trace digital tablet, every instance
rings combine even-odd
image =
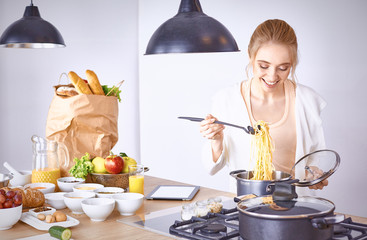
[[[183,185],[159,185],[151,192],[146,196],[146,199],[152,200],[156,199],[159,200],[192,200],[193,198],[199,190],[201,186]]]

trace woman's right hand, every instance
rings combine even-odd
[[[216,123],[214,123],[217,119],[213,116],[210,114],[206,116],[204,120],[200,122],[200,132],[202,136],[208,139],[213,140],[211,142],[213,161],[216,162],[221,154],[223,149],[223,140],[224,134],[223,136],[224,125]]]
[[[202,135],[204,137],[211,140],[217,140],[222,141],[223,139],[223,133],[224,125],[216,123],[213,123],[218,120],[213,116],[210,114],[208,114],[203,121],[200,122],[200,132]]]

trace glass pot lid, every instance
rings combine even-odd
[[[304,218],[320,216],[326,215],[334,211],[335,205],[330,201],[322,198],[312,197],[307,196],[301,197],[288,201],[273,201],[272,195],[267,195],[265,196],[257,197],[244,200],[240,201],[237,206],[237,209],[247,215],[251,216],[264,218],[271,219],[287,219]]]
[[[311,186],[316,184],[326,179],[332,175],[336,171],[340,164],[340,157],[338,153],[332,150],[325,149],[323,150],[319,150],[306,155],[297,161],[291,170],[291,175],[296,177],[300,181],[291,184],[302,187]]]

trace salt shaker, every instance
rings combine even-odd
[[[190,220],[193,216],[197,215],[195,213],[195,205],[191,204],[186,204],[182,206],[181,214],[181,218],[183,221]]]
[[[196,202],[196,215],[197,217],[201,217],[205,216],[209,213],[208,202],[205,200],[201,201]]]

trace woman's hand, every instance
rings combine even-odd
[[[221,154],[223,149],[223,133],[224,125],[220,124],[214,123],[217,119],[210,114],[206,116],[204,120],[200,122],[200,132],[202,136],[208,139],[213,140],[211,142],[213,161],[216,162]]]
[[[217,119],[210,114],[205,117],[205,120],[201,121],[200,124],[200,132],[202,135],[204,137],[211,140],[218,140],[222,141],[223,139],[223,133],[224,125],[220,124],[214,123]]]
[[[306,170],[306,180],[311,181],[316,179],[322,176],[323,172],[322,170],[314,166],[309,166],[309,169]],[[328,185],[328,180],[326,179],[321,182],[312,186],[309,186],[309,189],[313,189],[317,190],[317,189],[321,190],[324,187]]]

